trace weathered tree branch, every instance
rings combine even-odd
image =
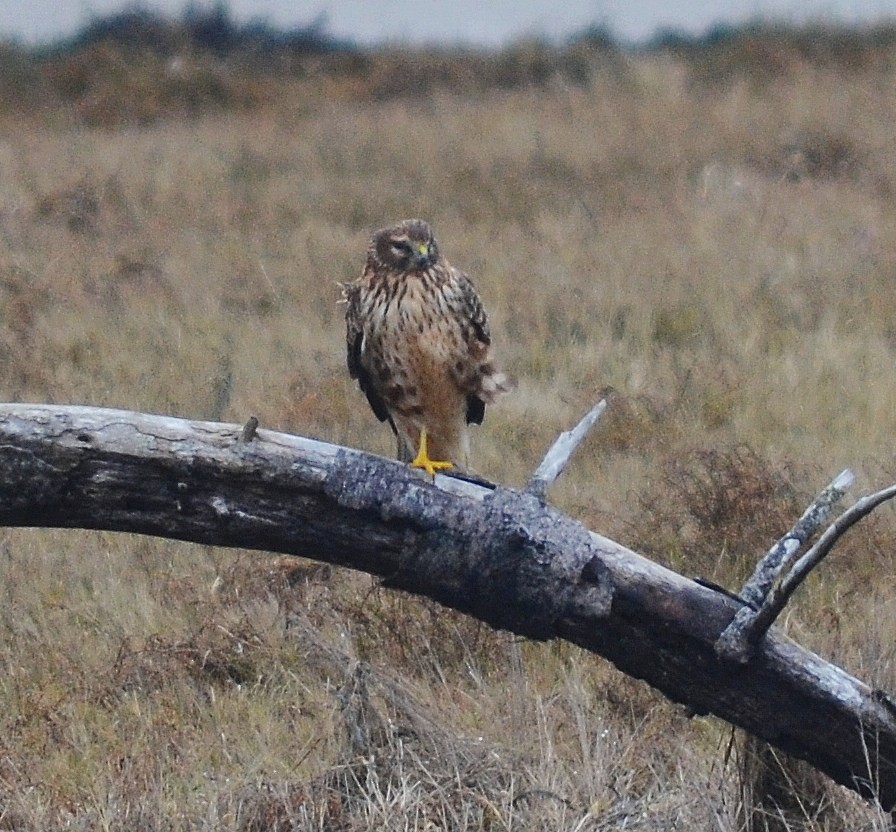
[[[95,408],[0,404],[0,525],[106,529],[293,554],[367,571],[394,588],[425,595],[489,623],[535,639],[563,638],[613,661],[622,671],[644,680],[695,713],[718,716],[807,761],[831,777],[890,808],[896,803],[896,716],[889,699],[772,629],[743,666],[720,658],[713,647],[742,604],[734,598],[684,578],[589,530],[533,496],[437,476],[435,483],[400,464],[365,453],[271,431]]]
[[[783,580],[791,582],[791,589],[784,595],[781,591],[781,575],[793,561],[806,541],[829,519],[836,504],[842,499],[854,480],[854,474],[847,468],[836,476],[814,500],[790,530],[774,544],[759,562],[753,574],[740,591],[739,596],[745,603],[719,638],[715,649],[723,659],[745,663],[751,658],[754,649],[781,612],[801,579],[792,584],[793,574],[789,573]],[[809,569],[803,569],[802,576],[808,573]]]
[[[813,535],[828,521],[836,504],[841,500],[854,481],[854,474],[847,468],[836,476],[814,500],[786,535],[777,541],[760,561],[751,577],[740,591],[740,597],[749,605],[758,609],[765,599],[773,584],[784,568],[789,564],[806,541]]]
[[[573,453],[606,409],[606,399],[601,399],[580,421],[573,429],[564,432],[557,438],[527,484],[525,490],[540,498],[544,497],[548,488],[561,474]]]
[[[757,627],[766,629],[782,610],[797,588],[814,568],[827,556],[846,531],[885,502],[896,497],[896,485],[872,494],[864,496],[849,509],[841,514],[827,529],[813,546],[794,563],[793,567],[769,593],[763,605],[757,613]]]

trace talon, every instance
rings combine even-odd
[[[419,450],[414,460],[409,463],[411,467],[420,468],[424,470],[433,478],[437,470],[449,470],[455,466],[449,461],[431,460],[428,455],[427,440],[427,435],[425,430],[421,430]]]

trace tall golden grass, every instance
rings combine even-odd
[[[609,413],[551,494],[556,503],[589,525],[681,570],[734,586],[833,473],[850,464],[863,491],[893,481],[896,232],[893,58],[847,66],[781,51],[771,76],[753,50],[743,72],[720,71],[719,58],[670,51],[616,56],[583,74],[549,70],[523,84],[453,90],[466,61],[414,96],[414,61],[389,55],[371,73],[278,83],[259,75],[246,98],[192,114],[151,103],[158,76],[127,87],[131,111],[111,95],[32,107],[32,92],[60,79],[14,64],[27,89],[3,114],[0,144],[0,390],[6,399],[82,403],[237,421],[256,413],[262,424],[389,454],[393,443],[345,372],[338,283],[359,273],[369,232],[396,219],[420,215],[433,223],[447,258],[473,275],[490,313],[497,354],[519,381],[518,392],[491,409],[473,441],[475,468],[501,483],[523,483],[557,432],[571,425],[604,388],[614,388]],[[835,786],[732,737],[724,723],[688,717],[645,686],[565,644],[523,644],[429,603],[383,591],[366,577],[282,558],[110,534],[5,529],[0,534],[0,828],[312,830],[888,829],[885,815]],[[894,689],[893,514],[885,510],[852,535],[802,593],[785,624],[798,639],[878,686]],[[510,58],[533,67],[535,44]]]

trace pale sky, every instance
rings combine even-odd
[[[259,18],[274,26],[289,29],[306,25],[321,15],[326,15],[326,33],[364,43],[391,41],[418,43],[467,43],[479,45],[497,45],[525,35],[540,35],[558,39],[596,23],[608,26],[612,33],[626,41],[642,41],[664,27],[698,35],[717,23],[740,23],[759,18],[799,22],[808,19],[867,24],[884,18],[896,21],[896,0],[676,0],[563,0],[413,0],[228,0],[225,5],[238,22]],[[26,43],[46,42],[73,34],[86,20],[133,7],[175,15],[182,13],[186,0],[0,0],[0,39],[11,39]],[[193,6],[210,6],[210,0],[196,0]]]

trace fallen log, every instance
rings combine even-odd
[[[623,672],[642,679],[695,714],[713,714],[794,755],[889,810],[896,804],[896,710],[890,698],[801,647],[772,626],[752,648],[746,660],[732,660],[716,649],[717,641],[746,602],[726,591],[685,578],[593,532],[545,503],[541,495],[571,450],[523,492],[437,475],[434,481],[399,463],[355,450],[259,428],[257,421],[241,426],[90,407],[0,404],[0,525],[113,530],[296,555],[368,572],[395,589],[424,595],[495,626],[538,640],[562,638],[613,661]]]

